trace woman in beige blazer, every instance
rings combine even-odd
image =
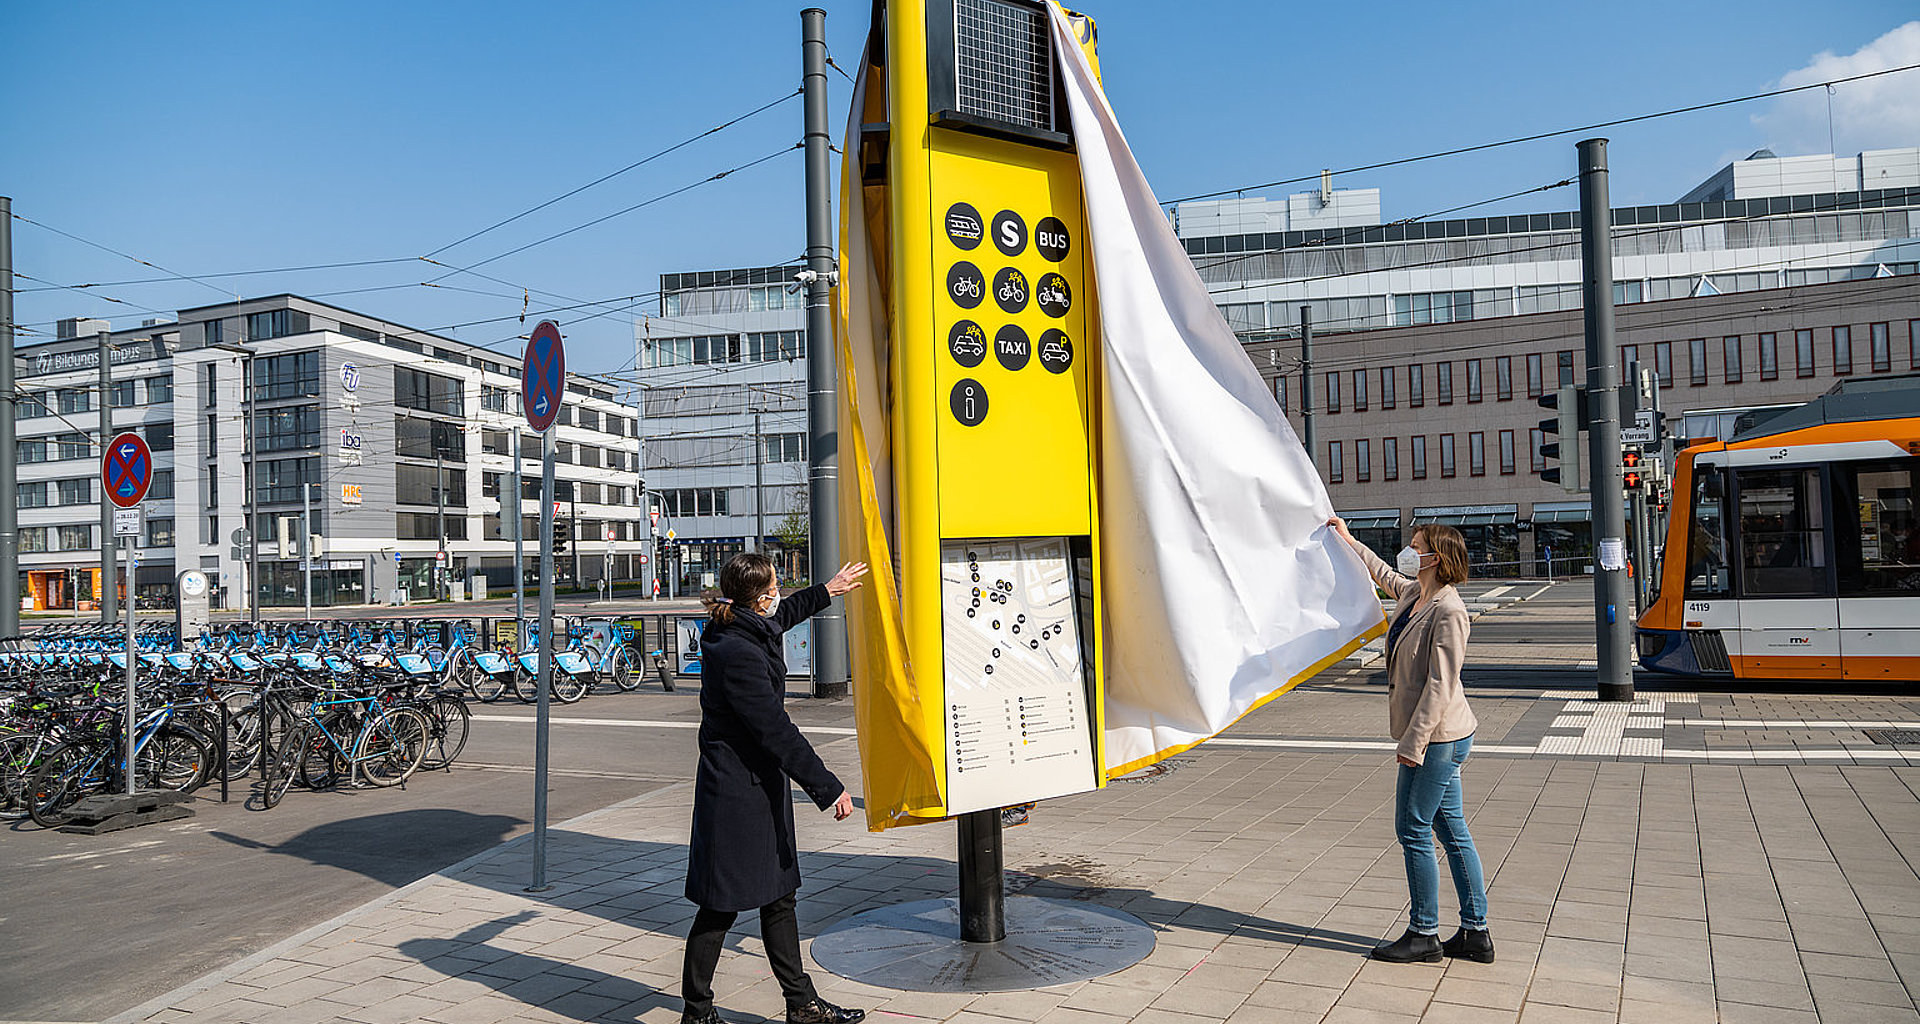
[[[1460,769],[1468,757],[1477,720],[1467,705],[1460,677],[1469,631],[1469,616],[1454,585],[1467,577],[1467,550],[1459,531],[1447,526],[1423,525],[1415,529],[1410,545],[1399,553],[1397,572],[1352,537],[1343,520],[1333,516],[1329,524],[1363,560],[1378,586],[1396,596],[1396,612],[1387,637],[1390,735],[1397,742],[1396,833],[1403,848],[1411,898],[1409,927],[1400,939],[1374,948],[1372,958],[1390,962],[1437,962],[1445,955],[1489,964],[1493,959],[1482,866],[1463,814]],[[1445,850],[1461,907],[1461,931],[1443,943],[1438,936],[1438,878],[1433,841],[1436,831]]]

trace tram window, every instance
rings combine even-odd
[[[1738,474],[1738,532],[1742,563],[1742,594],[1746,597],[1787,596],[1829,596],[1824,540],[1824,505],[1819,468],[1803,468],[1742,470]]]
[[[1920,490],[1920,458],[1839,465],[1835,470],[1836,557],[1841,596],[1920,595],[1920,518],[1915,509],[1916,490]]]
[[[1719,469],[1697,466],[1692,497],[1692,520],[1687,543],[1687,577],[1685,594],[1688,599],[1727,597],[1731,592],[1731,573],[1728,565],[1723,500],[1723,488]]]

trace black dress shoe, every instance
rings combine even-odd
[[[789,1009],[786,1016],[787,1024],[851,1024],[864,1020],[866,1015],[864,1010],[843,1008],[817,998],[801,1007]]]
[[[724,1024],[716,1008],[701,1015],[693,1015],[683,1012],[680,1024]]]
[[[1398,940],[1376,946],[1370,953],[1372,959],[1393,963],[1411,963],[1415,962],[1438,963],[1443,957],[1442,945],[1437,935],[1425,935],[1408,930]]]
[[[1463,928],[1442,944],[1443,953],[1446,957],[1468,960],[1481,963],[1493,963],[1495,958],[1493,945],[1489,930],[1469,930]]]

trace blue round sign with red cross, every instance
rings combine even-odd
[[[564,399],[565,363],[563,344],[557,325],[551,321],[542,321],[533,330],[524,355],[522,377],[522,404],[526,420],[535,432],[543,432],[551,426],[557,417]]]
[[[124,432],[111,439],[102,462],[102,476],[106,494],[113,504],[122,508],[131,508],[139,504],[147,494],[153,478],[153,461],[151,451],[146,441],[136,433]]]

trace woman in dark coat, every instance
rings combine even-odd
[[[864,1019],[864,1011],[843,1009],[820,999],[804,969],[799,947],[795,894],[800,884],[789,779],[798,784],[816,804],[842,821],[853,813],[852,798],[785,713],[784,632],[828,606],[833,598],[861,586],[865,563],[848,564],[828,581],[781,598],[771,559],[757,553],[733,557],[719,573],[720,593],[707,601],[711,618],[702,635],[700,756],[697,770],[686,894],[699,908],[690,932],[683,970],[683,1023],[718,1024],[711,984],[725,937],[740,911],[759,908],[764,947],[786,998],[788,1024],[847,1024]]]

